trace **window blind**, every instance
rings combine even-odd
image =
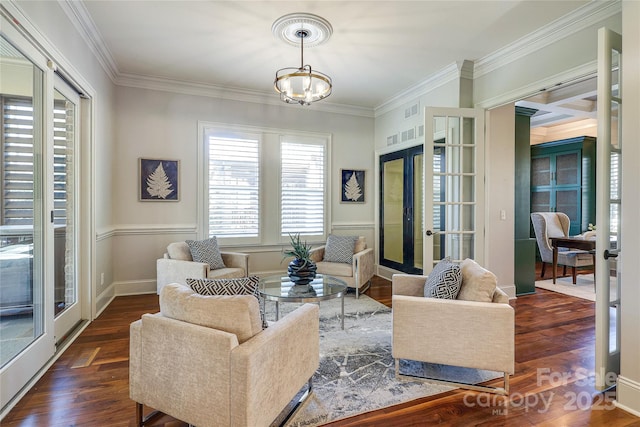
[[[226,237],[259,237],[259,224],[260,206],[259,199],[260,183],[259,179],[260,173],[259,142],[258,138],[225,138],[210,136],[208,140],[209,200],[209,236]]]
[[[9,97],[2,97],[3,122],[2,143],[2,225],[33,225],[34,174],[33,137],[33,110],[31,98]]]
[[[33,105],[30,98],[2,96],[3,125],[2,144],[2,225],[33,225],[34,177]],[[54,223],[58,225],[65,225],[66,221],[67,195],[67,140],[66,136],[67,128],[67,114],[64,101],[56,100],[54,106]]]
[[[320,235],[324,234],[325,187],[324,183],[325,169],[325,149],[323,143],[301,143],[284,140],[281,143],[281,236],[298,233],[302,235]]]

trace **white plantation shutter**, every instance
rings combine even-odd
[[[33,128],[33,113],[32,102],[30,98],[2,97],[3,130],[2,135],[2,225],[33,225]]]
[[[31,98],[12,97],[2,96],[3,127],[2,138],[2,225],[33,225],[33,173],[34,167],[33,160],[33,110]],[[67,114],[64,101],[57,100],[54,104],[54,225],[66,225],[67,193],[67,176],[66,172],[68,152],[66,135],[67,129]]]
[[[304,235],[324,235],[325,204],[325,143],[301,143],[284,140],[281,143],[281,236],[297,233]]]
[[[226,237],[259,237],[259,230],[260,200],[259,196],[260,186],[259,178],[260,174],[260,166],[259,138],[227,138],[208,136],[208,159],[209,183],[208,194],[209,236]]]

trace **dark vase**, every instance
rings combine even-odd
[[[288,274],[291,281],[296,285],[305,285],[311,282],[315,278],[316,274],[317,267],[314,262],[309,260],[307,261],[297,258],[296,258],[290,262],[288,266]]]

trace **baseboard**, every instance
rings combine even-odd
[[[115,297],[113,284],[110,284],[101,294],[97,296],[96,301],[96,310],[95,319],[108,307],[111,302]]]
[[[516,299],[516,289],[515,285],[502,285],[498,287],[508,295],[510,300],[512,299]]]
[[[640,382],[635,381],[625,377],[623,375],[619,375],[617,379],[617,387],[616,392],[617,398],[615,402],[616,407],[617,407],[636,416],[640,417]]]
[[[135,295],[157,293],[157,283],[155,279],[145,279],[143,280],[124,281],[114,282],[113,284],[116,296],[120,296]]]

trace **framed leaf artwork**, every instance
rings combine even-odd
[[[363,170],[341,169],[341,202],[346,203],[365,203],[365,171]]]
[[[139,201],[179,201],[179,184],[178,179],[179,175],[179,160],[169,160],[151,159],[139,158]]]

